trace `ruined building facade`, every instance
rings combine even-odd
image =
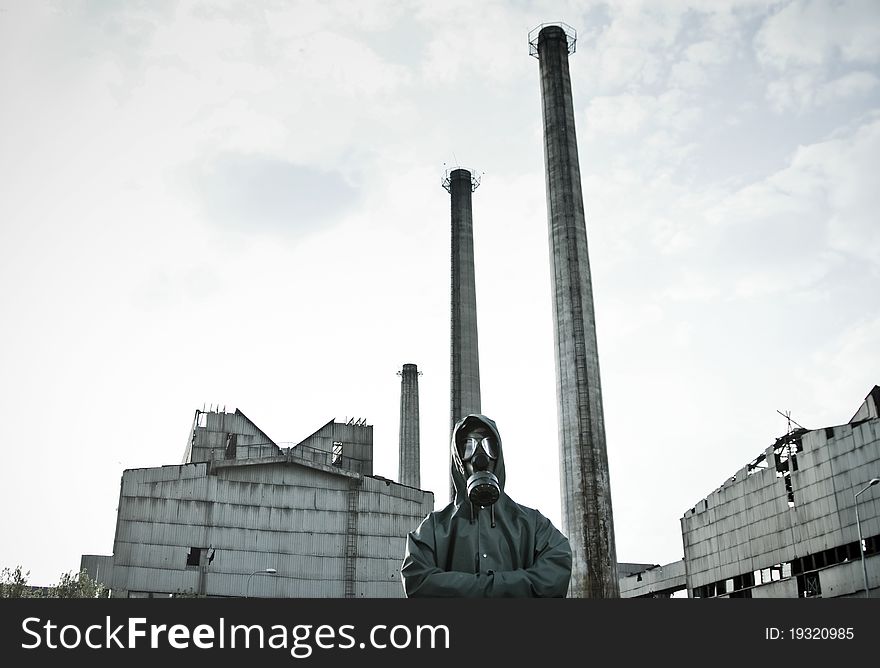
[[[102,581],[112,588],[113,596],[146,597],[185,595],[236,597],[403,597],[399,571],[406,535],[434,508],[433,494],[373,475],[372,426],[359,422],[329,422],[303,441],[289,448],[281,448],[237,409],[234,413],[197,411],[182,464],[125,471],[122,476],[113,557],[83,556],[83,566],[102,570]]]
[[[681,517],[684,560],[621,577],[621,590],[624,597],[665,596],[684,589],[691,598],[760,598],[865,597],[865,580],[871,597],[880,598],[880,484],[870,485],[871,480],[880,477],[880,387],[875,386],[850,420],[845,424],[810,430],[797,428],[779,439]],[[863,538],[864,562],[860,551],[859,532]]]

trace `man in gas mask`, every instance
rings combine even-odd
[[[539,511],[517,504],[504,492],[505,470],[500,435],[494,422],[483,415],[469,415],[457,423],[453,431],[451,472],[455,490],[454,500],[442,510],[429,514],[416,530],[409,533],[401,573],[405,594],[410,597],[564,597],[568,590],[572,561],[569,540]]]

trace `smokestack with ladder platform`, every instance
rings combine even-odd
[[[466,169],[456,168],[446,173],[441,185],[451,194],[451,391],[450,434],[456,422],[468,414],[481,412],[481,404],[474,257],[472,203],[472,194],[480,184],[480,179]],[[450,501],[454,498],[454,487],[450,477]]]
[[[591,278],[569,66],[569,54],[575,52],[576,32],[565,24],[543,24],[529,34],[530,54],[539,59],[543,117],[547,204],[553,302],[563,527],[570,540],[573,552],[573,569],[569,596],[577,598],[616,598],[620,596],[617,566]]]
[[[399,467],[398,482],[416,488],[420,488],[420,437],[418,376],[421,375],[415,364],[404,364],[402,371],[397,372],[401,377],[400,422],[399,435]]]

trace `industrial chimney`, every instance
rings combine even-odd
[[[530,53],[539,59],[543,116],[547,203],[553,302],[563,527],[571,542],[573,553],[573,569],[569,596],[579,598],[616,598],[620,596],[617,566],[592,290],[568,57],[575,50],[576,32],[565,24],[543,24],[529,34]]]
[[[398,372],[402,379],[401,384],[399,447],[399,469],[398,482],[416,488],[420,488],[420,439],[418,379],[419,373],[415,364],[404,364],[402,371]]]
[[[451,392],[450,433],[456,422],[468,414],[481,412],[480,384],[473,237],[472,194],[481,182],[468,169],[458,168],[446,173],[441,185],[451,194]],[[454,499],[454,487],[450,476],[450,500]]]

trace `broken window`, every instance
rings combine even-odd
[[[335,466],[341,465],[342,461],[343,447],[343,443],[340,441],[334,441],[332,444],[332,453],[331,464]]]
[[[200,566],[201,560],[202,548],[195,547],[191,547],[187,555],[187,566]]]
[[[709,598],[715,596],[715,584],[713,583],[697,587],[693,590],[694,598]]]
[[[807,573],[797,576],[798,592],[798,597],[807,598],[821,596],[821,587],[818,573],[814,572],[812,573]]]
[[[233,433],[226,433],[226,442],[224,455],[225,459],[235,459],[237,452],[237,434]]]
[[[795,504],[793,489],[791,483],[790,475],[785,475],[785,483],[787,494],[787,503],[790,508],[794,508]]]
[[[207,428],[207,412],[198,411],[197,426],[201,428]]]
[[[751,578],[752,585],[759,584],[766,584],[779,581],[785,579],[790,578],[792,573],[792,566],[790,562],[774,565],[770,567],[755,571],[751,574],[744,575],[743,578]]]
[[[790,565],[789,572],[798,576],[850,561],[858,561],[860,557],[858,540],[795,559]],[[880,536],[874,536],[865,539],[866,555],[876,553],[880,547]]]
[[[740,590],[752,587],[755,585],[755,580],[754,573],[750,572],[733,578],[733,590],[737,591]]]
[[[768,466],[766,459],[766,456],[763,454],[748,464],[747,469],[747,475],[751,476],[752,475],[766,469]]]

